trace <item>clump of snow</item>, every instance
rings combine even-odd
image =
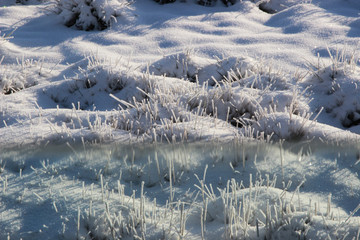
[[[79,29],[88,31],[94,29],[99,30],[103,30],[111,26],[112,23],[117,22],[117,18],[126,14],[125,12],[129,10],[130,2],[127,0],[57,0],[57,7],[60,15],[63,19],[65,25],[69,27],[74,26]]]

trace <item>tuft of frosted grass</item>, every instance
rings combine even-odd
[[[21,59],[17,59],[17,64],[7,65],[2,64],[4,57],[0,61],[0,89],[3,94],[9,94],[14,93],[19,91],[36,85],[40,82],[45,81],[51,74],[51,70],[47,69],[44,65],[44,60],[25,59],[24,57]]]
[[[130,9],[131,2],[127,0],[60,0],[56,0],[57,4],[58,13],[63,19],[66,26],[70,27],[75,26],[77,29],[89,31],[90,30],[103,30],[111,26],[112,24],[117,23],[117,19],[121,16],[125,16],[127,11]]]

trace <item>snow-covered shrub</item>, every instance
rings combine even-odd
[[[161,59],[151,64],[147,70],[152,74],[179,78],[187,80],[191,82],[197,82],[201,85],[205,83],[211,86],[215,85],[217,82],[221,82],[226,79],[231,71],[235,71],[242,77],[247,76],[248,72],[252,72],[256,62],[253,59],[245,57],[227,57],[213,59],[209,59],[196,56],[195,52],[190,50],[165,56]]]
[[[108,95],[112,94],[125,101],[132,101],[136,98],[140,102],[144,97],[142,93],[136,89],[138,87],[142,89],[146,88],[145,84],[142,80],[142,75],[139,73],[135,73],[131,66],[120,65],[123,63],[112,64],[109,59],[101,59],[95,56],[91,56],[87,58],[88,62],[84,68],[79,67],[78,72],[76,76],[58,83],[56,87],[51,88],[47,90],[47,93],[54,102],[65,108],[73,108],[73,104],[80,107],[80,109],[89,109],[110,110],[118,108],[118,103]],[[65,91],[58,91],[59,88],[63,88]]]
[[[162,59],[152,64],[149,68],[150,73],[185,79],[196,83],[191,91],[186,92],[181,101],[187,105],[192,113],[201,117],[208,117],[231,123],[234,126],[244,128],[239,132],[244,132],[250,127],[255,135],[262,133],[266,136],[273,136],[278,139],[300,139],[307,136],[306,128],[312,125],[310,110],[307,100],[303,97],[304,91],[300,91],[293,81],[293,77],[278,70],[263,60],[258,61],[245,57],[233,57],[213,59],[206,59],[196,56],[193,52],[189,52],[166,56]],[[181,117],[183,125],[190,117]]]
[[[286,75],[280,71],[274,71],[271,66],[267,66],[264,62],[257,62],[249,58],[232,58],[217,59],[216,64],[210,64],[197,69],[197,77],[200,82],[214,84],[216,85],[207,89],[206,87],[199,87],[195,97],[189,97],[188,103],[191,109],[197,109],[200,105],[204,108],[206,113],[217,118],[231,122],[234,126],[243,126],[249,120],[259,120],[262,115],[274,112],[286,112],[291,107],[291,114],[302,114],[308,110],[306,104],[302,103],[301,96],[297,94],[293,95],[295,90],[293,86]]]
[[[237,82],[236,82],[222,86],[219,86],[206,92],[199,92],[196,98],[192,98],[189,102],[191,109],[195,109],[201,105],[206,109],[207,114],[231,123],[233,126],[241,127],[251,125],[259,125],[258,121],[275,112],[283,113],[291,110],[291,114],[297,114],[306,112],[308,108],[306,104],[302,102],[301,97],[293,97],[296,96],[291,90],[277,90],[271,89],[265,86],[263,89],[257,89],[253,87],[255,83],[244,86]],[[259,77],[254,76],[243,79],[254,83]],[[274,124],[278,123],[276,119],[274,119]],[[268,129],[268,131],[275,131],[272,129]],[[267,123],[266,127],[271,126]]]
[[[4,58],[0,59],[0,89],[3,94],[10,94],[32,86],[36,85],[40,82],[46,79],[51,72],[47,69],[42,66],[44,64],[42,60],[37,61],[32,59],[23,59],[16,64],[8,65],[3,65],[1,64]]]
[[[66,26],[70,27],[74,26],[78,29],[87,31],[96,29],[99,30],[103,30],[111,26],[112,23],[117,22],[117,17],[123,16],[129,8],[131,3],[127,0],[57,0],[57,7],[60,15],[63,19]]]
[[[312,130],[316,123],[316,118],[311,115],[307,113],[303,115],[299,116],[294,114],[290,112],[272,112],[274,113],[263,114],[258,120],[253,122],[252,127],[255,131],[255,132],[262,133],[267,137],[270,136],[274,140],[284,140],[295,141],[308,138],[307,137]]]
[[[355,53],[349,53],[345,51],[336,51],[333,54],[329,49],[330,63],[323,63],[326,62],[319,58],[318,63],[309,66],[310,74],[308,78],[303,81],[304,87],[309,87],[309,93],[314,99],[314,109],[324,108],[324,113],[321,113],[335,119],[339,123],[338,127],[342,127],[349,128],[360,125],[360,70],[358,57],[356,57]],[[322,119],[321,115],[319,120]]]
[[[148,69],[149,72],[156,75],[163,75],[168,77],[172,77],[184,79],[188,80],[195,83],[198,73],[199,75],[199,65],[201,60],[195,56],[191,50],[179,53],[166,56],[150,65]]]

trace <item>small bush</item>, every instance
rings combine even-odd
[[[129,7],[131,3],[126,0],[57,0],[57,5],[59,14],[63,17],[64,23],[66,26],[70,27],[74,26],[78,29],[87,31],[92,30],[103,30],[111,26],[112,23],[117,21],[116,18],[122,15]]]

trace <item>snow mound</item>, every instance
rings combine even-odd
[[[63,19],[66,26],[70,27],[74,26],[78,29],[87,31],[96,29],[97,30],[103,30],[111,26],[112,23],[117,22],[117,17],[123,16],[129,9],[130,4],[128,0],[58,0],[57,5],[58,10],[60,15]]]

